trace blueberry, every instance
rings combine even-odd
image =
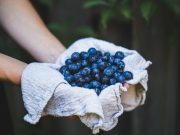
[[[123,61],[119,61],[118,66],[120,69],[124,70],[125,64]]]
[[[112,55],[108,52],[106,52],[105,51],[104,56],[110,57]]]
[[[92,55],[96,55],[97,53],[96,49],[94,48],[90,48],[88,51],[89,54]]]
[[[111,67],[115,72],[118,68],[118,67],[114,65],[112,65]]]
[[[100,72],[98,68],[93,68],[91,69],[92,75],[99,74]]]
[[[80,87],[83,86],[83,83],[79,81],[78,82],[77,80],[76,85]]]
[[[101,86],[101,90],[105,89],[105,88],[109,86],[105,84],[102,84]]]
[[[115,57],[111,56],[109,58],[109,63],[113,64],[114,62],[114,58]]]
[[[114,72],[113,68],[109,67],[108,67],[104,69],[103,74],[107,76],[111,76],[115,73]]]
[[[101,51],[97,51],[96,55],[99,57],[102,57],[102,52]]]
[[[114,64],[117,65],[121,62],[121,59],[117,58],[114,59]]]
[[[78,73],[74,74],[75,81],[76,80],[77,80],[83,76],[79,73]]]
[[[87,61],[88,60],[83,60],[82,59],[81,64],[83,67],[87,67],[89,65]]]
[[[77,86],[78,85],[74,82],[73,82],[69,85],[73,86]]]
[[[91,81],[90,84],[92,87],[93,88],[99,88],[101,86],[100,82],[96,81]]]
[[[116,70],[116,72],[122,74],[123,73],[123,69],[120,69],[120,68]]]
[[[133,74],[129,71],[125,71],[123,74],[126,80],[130,80],[133,79]]]
[[[123,52],[119,51],[118,50],[115,54],[115,57],[121,59],[122,60],[125,56]]]
[[[97,68],[98,68],[98,64],[97,63],[93,63],[91,66],[92,69]]]
[[[89,56],[90,55],[86,52],[81,52],[80,54],[82,59],[85,60],[87,60]]]
[[[99,62],[97,63],[99,68],[103,70],[104,69],[107,67],[107,63],[105,62]]]
[[[81,62],[77,62],[76,65],[78,69],[78,70],[81,69],[81,65],[82,67],[81,63],[82,64]]]
[[[109,57],[105,55],[104,54],[101,58],[103,62],[104,60],[106,63],[109,59]]]
[[[105,84],[108,84],[110,79],[108,76],[104,76],[101,78],[101,82]]]
[[[81,84],[85,83],[85,79],[81,77],[76,81],[81,83],[83,83]]]
[[[65,80],[70,83],[74,81],[74,79],[73,75],[68,75],[70,76],[65,77]]]
[[[101,78],[100,74],[95,74],[94,77],[95,80],[100,81],[101,79]]]
[[[115,78],[111,78],[110,81],[110,85],[113,85],[117,82]]]
[[[67,70],[66,69],[63,73],[64,77],[66,77],[70,75],[70,72]]]
[[[97,95],[99,95],[101,91],[99,88],[95,88],[94,91],[95,91]]]
[[[88,60],[89,60],[90,63],[96,62],[98,59],[97,55],[94,56],[90,55]]]
[[[76,72],[78,70],[78,66],[75,64],[72,64],[68,65],[68,68],[70,72]]]
[[[114,78],[117,79],[121,74],[116,72],[115,74],[114,72]]]
[[[92,80],[91,76],[85,76],[84,78],[85,82],[90,82]]]
[[[68,65],[73,63],[74,62],[70,59],[66,59],[65,64]]]
[[[62,73],[65,73],[63,72],[67,70],[67,66],[65,65],[64,65],[59,69],[60,73],[64,74]]]
[[[125,78],[122,74],[116,78],[118,82],[123,83],[125,83]]]
[[[71,59],[74,61],[76,61],[80,59],[80,54],[78,52],[74,52],[71,56]]]
[[[86,83],[82,86],[85,88],[90,88],[90,85],[87,83]]]
[[[82,69],[80,73],[81,73],[81,75],[85,76],[90,74],[91,71],[90,68],[86,67]]]

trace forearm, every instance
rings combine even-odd
[[[64,47],[57,38],[52,35],[46,27],[36,12],[28,0],[0,0],[0,17],[1,23],[3,26],[14,39],[25,49],[36,59],[42,62],[53,62],[56,60],[60,53],[64,51],[65,49]]]
[[[26,63],[20,61],[10,57],[2,54],[0,52],[0,80],[7,81],[8,81],[14,84],[18,84],[16,85],[20,84],[21,80],[21,76],[24,69],[27,65]]]

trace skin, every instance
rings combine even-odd
[[[65,49],[65,48],[61,42],[52,34],[49,31],[40,18],[37,13],[34,9],[31,4],[28,0],[0,0],[0,23],[14,40],[37,60],[41,62],[47,62],[54,63],[57,58]],[[1,62],[0,67],[1,70],[0,79],[5,81],[9,81],[15,84],[20,84],[20,80],[22,71],[26,65],[26,63],[24,63],[9,57],[2,54],[1,53],[0,58],[4,63]],[[8,68],[12,63],[13,67],[14,68]],[[17,71],[16,73],[13,71]]]

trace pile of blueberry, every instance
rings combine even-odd
[[[127,81],[133,78],[133,74],[129,71],[124,71],[125,65],[126,64],[122,61],[125,56],[123,52],[119,51],[116,52],[114,56],[112,55],[108,52],[103,53],[99,51],[94,48],[90,48],[87,52],[83,52],[85,51],[78,53],[79,52],[74,52],[69,59],[66,59],[65,64],[60,69],[60,71],[63,75],[65,80],[72,86],[77,86],[92,89],[94,89],[97,94],[98,95],[99,95],[101,91],[110,85],[113,85],[118,82],[123,84]]]

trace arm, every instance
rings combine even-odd
[[[2,54],[0,52],[0,80],[8,81],[13,83],[14,84],[20,84],[21,80],[21,76],[23,71],[27,64],[25,63],[10,57]]]
[[[60,53],[64,51],[65,49],[61,42],[51,34],[38,15],[28,0],[0,0],[0,22],[2,25],[6,30],[19,44],[21,46],[26,50],[36,59],[42,62],[53,62],[56,60]]]

